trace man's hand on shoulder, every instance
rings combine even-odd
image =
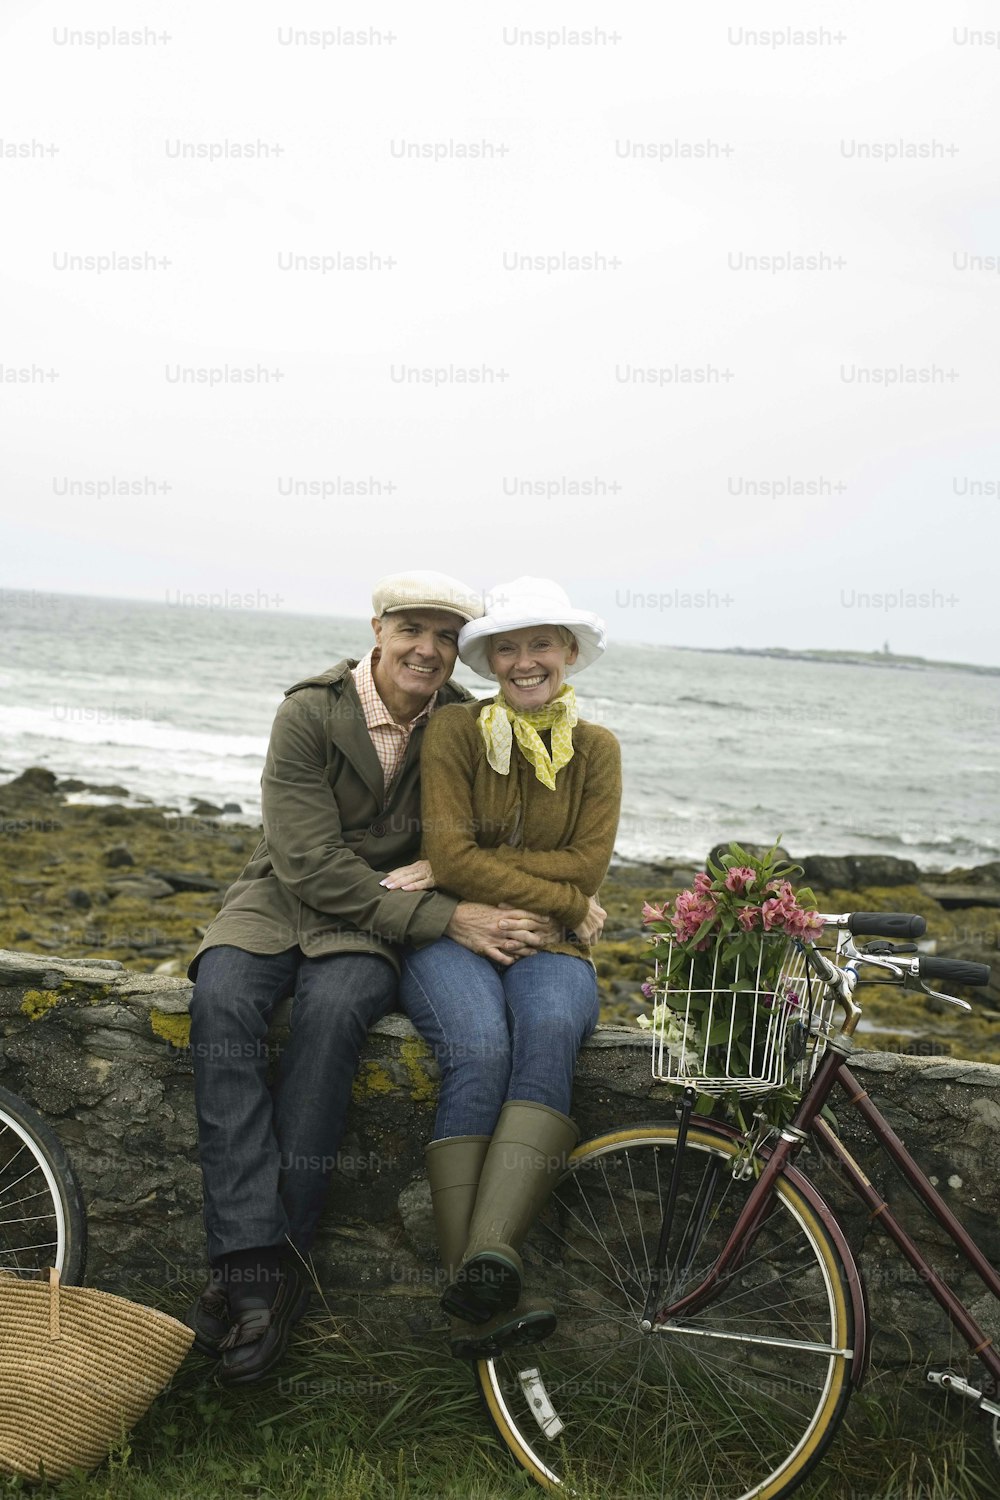
[[[496,962],[507,965],[561,939],[563,929],[551,918],[514,908],[470,902],[459,902],[446,929],[446,935],[461,945]]]

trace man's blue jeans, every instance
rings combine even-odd
[[[434,1140],[460,1135],[492,1135],[504,1101],[534,1101],[568,1115],[571,1108],[573,1074],[580,1046],[598,1023],[598,996],[595,970],[584,959],[541,951],[505,967],[472,952],[447,937],[404,954],[400,1005],[433,1049],[442,1073]]]
[[[396,975],[390,962],[374,954],[341,954],[315,959],[305,958],[297,947],[264,956],[227,945],[208,949],[199,960],[191,1009],[191,1036],[209,1259],[244,1249],[283,1246],[288,1238],[304,1254],[311,1244],[336,1158],[359,1056],[370,1026],[395,1008]],[[277,1002],[292,994],[289,1037],[280,1054],[273,1090],[268,1086],[267,1030]]]

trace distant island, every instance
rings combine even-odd
[[[1000,666],[996,666],[935,660],[911,655],[896,655],[886,650],[870,652],[839,650],[803,649],[798,650],[779,647],[756,648],[736,647],[720,648],[677,646],[671,649],[705,652],[711,654],[741,655],[823,663],[871,666],[901,670],[928,669],[956,670],[981,675],[1000,676]]]

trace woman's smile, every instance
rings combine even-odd
[[[566,667],[575,661],[578,649],[576,642],[568,647],[556,628],[532,626],[498,635],[490,642],[490,663],[507,703],[517,711],[529,711],[543,707],[557,696],[564,682]]]

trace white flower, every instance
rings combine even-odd
[[[704,1050],[703,1041],[693,1021],[686,1021],[669,1005],[661,1002],[654,1005],[653,1022],[658,1037],[664,1048],[675,1062],[680,1073],[694,1074],[698,1072]]]

